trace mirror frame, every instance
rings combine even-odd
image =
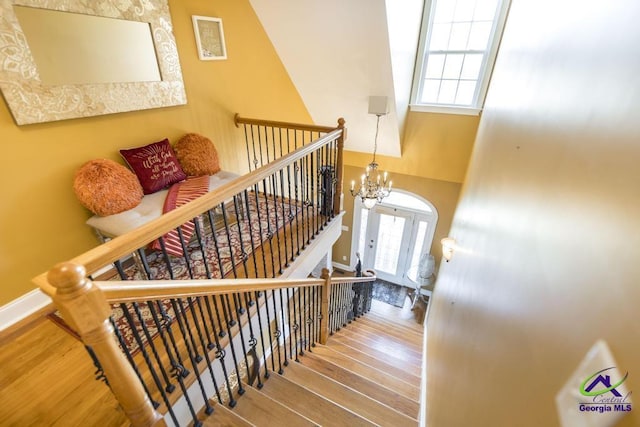
[[[136,0],[124,2],[116,0],[93,0],[89,2],[81,0],[0,0],[0,88],[17,125],[21,125],[172,106],[183,105],[187,102],[177,48],[172,29],[168,0]],[[149,23],[151,30],[162,81],[149,82],[48,85],[42,84],[25,36],[13,9],[14,5],[40,8]]]

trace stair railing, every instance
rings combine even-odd
[[[339,200],[342,195],[342,149],[344,142],[344,120],[340,119],[338,128],[316,127],[323,130],[321,136],[290,151],[279,151],[276,158],[270,152],[269,162],[199,198],[176,209],[124,235],[115,238],[70,260],[73,264],[82,265],[92,277],[106,266],[113,265],[122,280],[160,279],[181,280],[233,277],[278,277],[339,212]],[[278,122],[272,123],[289,128],[265,128],[267,122],[236,117],[236,121],[247,126],[255,121],[262,131],[279,132],[305,132],[309,125]],[[183,255],[169,253],[165,245],[166,235],[171,232],[177,234]],[[47,293],[53,292],[44,273],[34,278],[34,282]],[[194,232],[190,239],[185,235],[183,226],[191,222]],[[157,242],[156,250],[151,254],[147,248],[153,241]],[[193,257],[209,260],[203,264],[194,262]]]
[[[343,119],[337,128],[312,127],[315,139],[302,143],[298,132],[307,133],[310,126],[237,118],[236,122],[259,130],[257,134],[290,134],[290,140],[277,141],[278,152],[266,152],[268,145],[258,150],[260,140],[273,145],[273,139],[248,140],[247,145],[266,161],[243,176],[125,235],[117,237],[35,278],[34,282],[52,298],[62,318],[81,338],[96,363],[96,377],[107,382],[133,425],[164,425],[163,413],[176,425],[182,425],[185,415],[197,425],[201,405],[207,413],[214,409],[208,399],[233,406],[235,399],[243,390],[243,378],[251,379],[251,366],[259,360],[257,385],[273,371],[279,372],[294,355],[325,339],[332,332],[326,319],[349,318],[338,311],[347,309],[348,291],[342,290],[342,302],[328,311],[334,297],[326,279],[274,282],[250,278],[279,276],[339,212],[341,193],[342,150],[345,132]],[[183,254],[168,254],[164,240],[169,231],[176,231]],[[182,226],[190,221],[194,232],[190,239],[186,237]],[[201,401],[188,399],[193,390],[197,390]],[[155,240],[161,248],[150,251],[147,246]],[[93,280],[112,273],[116,275],[104,281]],[[111,264],[113,269],[104,274],[104,267]],[[295,336],[299,339],[292,344],[290,336]],[[291,131],[278,128],[287,125]]]
[[[64,262],[51,270],[47,276],[56,291],[52,296],[64,319],[76,330],[94,358],[98,369],[97,376],[105,380],[134,426],[165,426],[168,419],[175,426],[190,424],[200,425],[204,414],[211,414],[216,404],[235,406],[236,399],[244,393],[245,384],[257,379],[257,388],[274,372],[282,373],[288,363],[308,351],[312,352],[316,343],[326,343],[328,335],[359,316],[370,307],[370,286],[375,276],[332,279],[325,268],[320,279],[242,279],[196,280],[183,283],[172,281],[91,281],[83,267]],[[248,299],[234,299],[236,295],[252,296],[254,303],[250,305]],[[150,326],[156,324],[155,332]]]
[[[343,184],[343,151],[346,134],[345,122],[344,118],[339,118],[337,128],[325,126],[297,124],[293,127],[291,123],[277,121],[243,118],[236,114],[234,119],[237,128],[241,126],[244,132],[248,166],[250,171],[255,170],[268,164],[274,160],[309,144],[336,129],[342,129],[342,134],[335,140],[335,144],[327,146],[317,158],[309,157],[303,158],[287,167],[286,176],[290,178],[300,171],[305,171],[302,176],[310,177],[310,171],[318,170],[313,161],[323,163],[319,170],[322,179],[318,182],[312,179],[300,179],[300,190],[302,198],[309,203],[313,198],[313,194],[318,197],[317,203],[324,205],[323,214],[329,215],[333,205],[333,214],[337,215],[340,211],[340,194],[329,189],[341,189]]]

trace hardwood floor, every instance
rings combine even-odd
[[[0,424],[10,426],[68,426],[72,425],[99,426],[117,426],[128,425],[128,421],[106,385],[94,379],[95,368],[82,343],[47,318],[43,317],[24,329],[5,338],[0,345]],[[421,343],[423,307],[410,308],[410,301],[407,297],[404,307],[399,308],[374,300],[366,322],[357,323],[358,333],[362,336],[375,336],[375,327],[384,327],[387,321],[403,330],[403,336],[412,336],[417,344]],[[344,334],[332,337],[343,346],[356,345],[349,340],[347,327]],[[373,347],[355,349],[370,355],[377,353],[376,348],[383,348],[384,344],[372,342]],[[419,374],[420,359],[409,354],[411,364]],[[397,361],[387,354],[387,362],[393,365]],[[419,354],[420,350],[419,344],[414,350]]]
[[[9,341],[0,343],[0,423],[7,426],[115,426],[128,425],[128,421],[106,385],[93,379],[95,368],[82,343],[48,319],[43,318]]]

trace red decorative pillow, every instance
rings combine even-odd
[[[178,159],[184,171],[190,176],[214,175],[221,170],[217,151],[211,140],[201,135],[194,133],[190,133],[185,135],[176,143],[174,148]]]
[[[177,159],[168,139],[167,139],[141,147],[130,149],[119,150],[121,154],[138,178],[145,194],[151,194],[167,187],[175,183],[186,179],[186,175]]]
[[[136,176],[124,166],[108,159],[96,159],[86,163],[79,168],[74,177],[73,188],[75,193],[81,204],[94,213],[101,216],[113,215],[136,207],[141,202],[143,195],[143,190]]]

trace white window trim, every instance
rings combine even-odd
[[[498,14],[497,23],[490,37],[491,43],[491,48],[484,60],[484,71],[482,76],[479,90],[475,105],[469,106],[423,103],[417,103],[419,93],[423,83],[422,75],[425,63],[425,47],[426,41],[431,35],[431,29],[429,25],[432,8],[432,0],[426,0],[423,12],[423,16],[420,33],[420,37],[414,73],[410,107],[411,111],[452,114],[473,115],[479,115],[482,110],[495,61],[501,40],[511,0],[501,0]]]
[[[452,114],[462,115],[477,116],[481,114],[482,108],[466,107],[454,105],[448,106],[449,105],[440,104],[436,105],[432,104],[410,104],[410,110],[412,111],[433,113]]]

